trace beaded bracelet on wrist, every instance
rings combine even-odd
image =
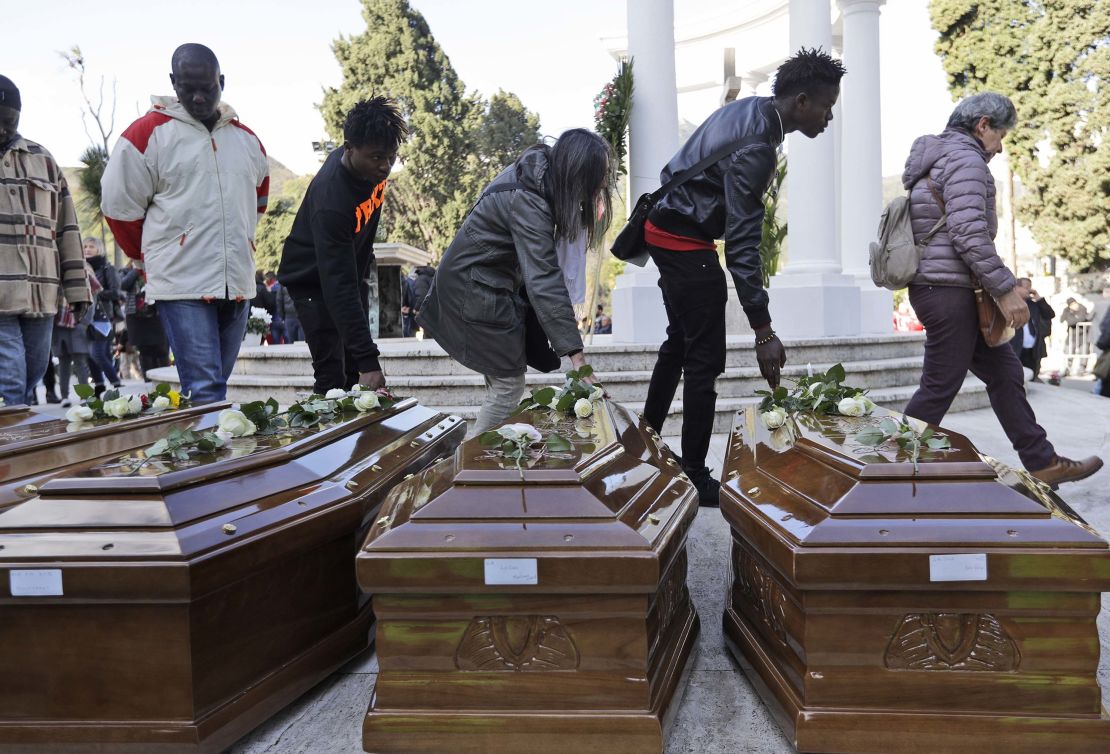
[[[767,336],[761,339],[757,338],[755,342],[755,346],[761,346],[771,342],[777,337],[775,332],[771,331]]]

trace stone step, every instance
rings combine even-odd
[[[485,392],[485,384],[480,374],[409,375],[395,376],[391,374],[387,381],[398,394],[415,396],[427,405],[468,405],[481,403]],[[921,373],[921,358],[909,358],[844,364],[849,384],[872,390],[903,385],[916,385]],[[241,400],[246,390],[259,399],[271,394],[282,403],[293,401],[298,394],[312,391],[312,376],[291,375],[233,374],[230,383],[230,395],[233,400]],[[624,403],[644,400],[652,374],[648,371],[628,372],[598,372],[597,376],[613,400]],[[768,387],[756,366],[727,369],[717,380],[717,394],[725,398],[743,398]],[[528,373],[527,385],[562,385],[565,378],[562,373],[542,374]],[[807,374],[806,366],[787,364],[783,374],[787,383]],[[832,364],[814,364],[815,371],[825,371]],[[682,384],[677,393],[682,396]]]
[[[918,333],[814,339],[788,339],[784,340],[790,365],[872,361],[922,356],[924,337]],[[387,375],[472,375],[476,373],[454,362],[435,342],[410,339],[392,339],[379,342],[380,360]],[[306,344],[250,347],[241,350],[235,369],[238,375],[302,375],[311,373],[310,358]],[[610,336],[597,336],[587,347],[589,361],[597,372],[649,371],[654,367],[659,344],[613,344]],[[756,367],[753,341],[750,336],[734,336],[727,341],[726,368]]]
[[[463,375],[399,375],[387,372],[389,385],[400,394],[414,396],[429,406],[464,406],[481,404],[485,391],[483,377],[474,373]],[[233,374],[229,382],[229,399],[243,402],[274,397],[284,405],[312,391],[313,379],[309,374]],[[922,357],[904,358],[844,363],[848,384],[870,390],[903,386],[916,386],[920,376]],[[641,401],[646,397],[651,371],[622,371],[618,372],[598,372],[597,377],[605,386],[610,397],[623,403]],[[739,398],[754,396],[756,390],[766,389],[766,383],[755,366],[728,368],[717,380],[717,394],[723,398]],[[565,379],[561,373],[528,373],[526,383],[530,389],[542,385],[560,386]],[[807,366],[787,364],[782,373],[787,384],[807,374]],[[172,368],[154,373],[154,379],[176,382],[176,372]],[[814,372],[825,371],[832,364],[812,364]],[[681,383],[676,396],[683,394]]]
[[[239,403],[275,397],[282,405],[287,405],[311,390],[311,380],[306,378],[294,383],[289,377],[233,376],[229,389],[229,399]],[[416,396],[424,405],[449,414],[454,414],[471,422],[475,419],[482,400],[481,386],[473,385],[473,400],[455,403],[434,400],[435,394],[431,392],[409,392],[407,388],[401,386],[401,379],[411,380],[416,378],[396,378],[390,382],[400,394]],[[870,387],[861,380],[852,380],[854,372],[849,371],[848,383],[870,388],[869,395],[878,404],[893,410],[902,410],[917,388],[916,383]],[[759,402],[759,397],[750,393],[742,396],[720,396],[717,401],[714,432],[729,432],[736,411]],[[951,407],[950,412],[966,411],[990,406],[984,384],[970,375]],[[667,433],[677,433],[681,425],[683,409],[680,387],[668,416]],[[149,372],[153,381],[178,385],[176,371],[172,366]],[[638,413],[643,411],[643,399],[646,392],[646,382],[640,381],[641,392],[628,399],[614,398]],[[548,375],[529,375],[529,384],[539,384]],[[881,376],[883,364],[876,364],[875,374]],[[610,392],[615,386],[610,382]]]
[[[713,433],[730,432],[737,411],[759,403],[758,396],[736,398],[717,398]],[[975,377],[969,375],[949,412],[967,411],[989,406],[985,385]],[[878,405],[900,412],[918,387],[915,386],[899,386],[873,390],[868,394]],[[672,404],[664,429],[664,434],[680,435],[683,416],[683,402],[677,398]],[[434,406],[435,410],[460,417],[473,424],[478,412],[478,406]],[[644,401],[622,401],[623,405],[639,414],[643,413]]]

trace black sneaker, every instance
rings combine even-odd
[[[103,394],[106,390],[105,384],[99,383],[94,385],[94,391],[95,397],[99,399]]]
[[[684,469],[697,491],[700,506],[711,507],[719,507],[720,482],[712,477],[708,467],[702,467],[698,469]]]
[[[60,403],[60,397],[56,393],[47,391],[45,396],[47,404],[56,404]]]

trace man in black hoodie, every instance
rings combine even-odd
[[[333,388],[348,389],[356,383],[378,389],[386,384],[378,359],[379,353],[369,328],[367,274],[373,259],[373,242],[379,222],[387,179],[400,146],[408,136],[407,127],[394,102],[382,96],[357,103],[347,115],[344,125],[344,144],[330,155],[310,185],[285,243],[278,274],[279,282],[290,291],[312,357],[316,392],[322,394]]]

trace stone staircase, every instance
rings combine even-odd
[[[821,372],[837,362],[844,364],[848,384],[870,389],[870,396],[880,405],[900,410],[917,387],[921,367],[924,337],[920,334],[894,334],[878,336],[784,340],[789,360],[783,372],[786,381],[805,375],[808,367]],[[390,386],[399,394],[418,398],[425,405],[472,420],[484,395],[483,377],[457,364],[434,342],[411,339],[382,340],[380,360]],[[229,383],[229,400],[244,402],[272,397],[287,405],[312,390],[311,362],[306,344],[243,348]],[[590,363],[613,399],[641,412],[658,345],[613,344],[610,336],[596,336],[587,349]],[[725,372],[719,379],[715,432],[728,432],[734,411],[758,401],[753,391],[767,387],[756,366],[752,336],[737,336],[729,339]],[[970,377],[951,410],[960,411],[988,405],[984,385]],[[528,386],[562,383],[562,373],[528,373]],[[675,432],[682,415],[681,384],[668,421],[668,432]],[[153,381],[177,384],[176,370],[172,367],[151,371]]]

